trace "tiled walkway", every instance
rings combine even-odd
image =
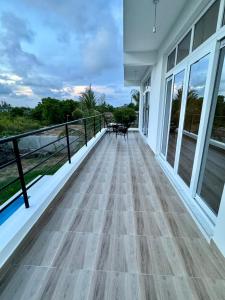
[[[128,300],[137,299],[206,300],[211,299],[220,300],[225,299],[225,261],[216,250],[209,245],[204,239],[156,162],[153,155],[137,133],[131,133],[127,142],[123,137],[105,136],[62,199],[49,211],[48,215],[38,227],[30,242],[21,251],[14,263],[13,269],[0,284],[0,300],[63,299],[115,299]]]

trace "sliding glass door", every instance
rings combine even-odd
[[[182,71],[174,76],[173,92],[172,97],[172,102],[170,116],[169,134],[168,143],[167,156],[167,160],[172,167],[174,167],[174,166],[176,151],[178,132],[180,116],[181,103],[182,99],[183,91],[184,71]]]
[[[207,76],[208,70],[209,58],[209,54],[191,65],[188,92],[185,110],[185,116],[182,136],[179,162],[178,173],[185,183],[190,186],[191,179],[196,147],[197,143],[200,122],[203,102],[204,100],[204,94]]]
[[[208,124],[208,128],[206,138],[203,157],[200,174],[198,185],[197,193],[205,202],[210,209],[216,214],[218,213],[219,207],[224,186],[225,182],[225,58],[225,47],[223,47],[220,52],[218,67],[213,99],[210,112],[210,116]]]

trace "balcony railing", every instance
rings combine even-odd
[[[67,161],[71,164],[71,157],[82,147],[87,144],[90,139],[94,137],[102,129],[104,120],[103,114],[97,115],[48,127],[18,135],[0,139],[0,151],[1,155],[0,162],[0,213],[19,198],[22,197],[26,208],[29,208],[29,203],[28,190],[44,176],[53,174]]]

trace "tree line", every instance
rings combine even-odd
[[[13,135],[40,128],[40,127],[63,123],[67,121],[76,120],[85,117],[96,115],[100,113],[107,113],[112,116],[118,121],[133,121],[136,117],[136,112],[138,109],[139,101],[138,97],[140,92],[136,90],[131,91],[131,98],[133,101],[129,104],[122,107],[116,108],[107,103],[104,96],[98,97],[95,94],[91,86],[90,86],[83,92],[82,92],[77,100],[69,99],[61,100],[49,97],[42,99],[35,108],[23,107],[13,107],[4,101],[0,102],[0,137]]]

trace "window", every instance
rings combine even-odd
[[[219,61],[217,73],[217,77],[215,86],[214,95],[212,103],[210,120],[208,126],[208,131],[206,139],[205,146],[204,154],[203,158],[197,192],[210,208],[213,212],[217,214],[218,212],[222,194],[225,182],[225,63],[224,59],[225,55],[225,48],[222,48]]]
[[[143,121],[142,130],[144,134],[144,135],[148,136],[148,132],[149,118],[149,101],[150,93],[148,92],[146,92],[144,96],[143,111]]]
[[[172,101],[171,116],[170,121],[169,138],[168,143],[167,160],[173,168],[174,166],[176,150],[177,139],[179,123],[180,113],[181,102],[182,100],[183,89],[184,71],[181,72],[174,76],[173,94]]]
[[[223,15],[222,26],[224,26],[225,24],[225,9]]]
[[[170,78],[167,80],[166,95],[165,111],[164,118],[164,125],[163,134],[162,149],[162,153],[165,157],[166,153],[167,138],[168,134],[169,119],[170,107],[171,100],[172,84],[172,78]]]
[[[175,65],[175,58],[176,54],[176,50],[175,48],[169,56],[168,55],[167,68],[167,72],[172,69]]]
[[[214,3],[206,12],[196,24],[194,29],[194,33],[193,50],[195,49],[205,41],[213,34],[215,33],[217,25],[218,14],[219,12],[220,0],[216,0]]]
[[[183,60],[186,56],[188,56],[190,49],[191,32],[191,30],[178,45],[177,59],[177,63],[178,63]]]
[[[207,75],[208,66],[209,58],[209,54],[195,63],[191,66],[189,83],[189,87],[186,105],[184,125],[182,137],[181,149],[180,156],[178,172],[181,177],[188,186],[190,185],[191,178],[194,158],[195,154],[196,147],[201,116],[201,112],[204,99],[204,94]]]

